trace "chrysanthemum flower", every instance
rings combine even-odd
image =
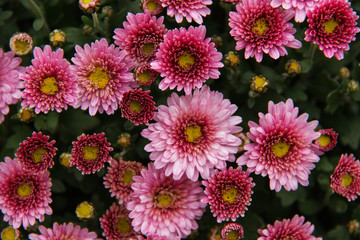
[[[109,188],[110,194],[111,192],[111,197],[116,197],[120,205],[129,200],[129,194],[132,192],[131,185],[133,182],[133,176],[139,175],[143,167],[141,163],[134,161],[124,161],[123,159],[119,159],[119,161],[111,158],[110,162],[110,166],[109,166],[106,174],[103,179],[104,179],[104,184],[105,188]]]
[[[75,48],[76,51],[75,56],[71,60],[76,65],[72,65],[72,70],[76,73],[77,77],[78,88],[77,90],[79,97],[77,101],[74,105],[75,108],[81,107],[82,110],[89,109],[89,114],[93,116],[98,112],[103,114],[104,110],[108,114],[113,114],[118,108],[118,104],[122,97],[123,92],[129,91],[137,86],[130,72],[135,66],[133,61],[129,59],[125,51],[121,51],[112,44],[109,46],[107,40],[103,38],[99,41],[97,40],[89,45],[85,44],[84,48],[77,45]]]
[[[334,56],[339,60],[344,58],[344,51],[348,51],[350,48],[349,43],[355,40],[355,35],[360,31],[360,27],[356,27],[358,18],[359,18],[354,11],[350,7],[351,3],[346,0],[323,0],[316,4],[313,10],[309,10],[307,13],[309,27],[305,32],[305,41],[311,41],[315,44],[319,45],[319,49],[323,51],[324,55],[329,58]]]
[[[145,63],[150,62],[155,59],[155,54],[167,31],[163,22],[165,17],[159,17],[158,19],[147,11],[144,13],[139,13],[135,15],[132,13],[128,13],[127,20],[123,24],[124,29],[120,28],[115,29],[115,33],[114,37],[116,45],[125,50],[131,57],[135,61],[139,63]]]
[[[145,235],[149,235],[156,234],[160,236],[165,236],[172,240],[178,237],[184,238],[190,234],[192,229],[197,229],[198,226],[195,220],[200,218],[205,210],[206,204],[199,200],[204,196],[202,188],[200,186],[200,182],[193,182],[184,176],[177,180],[170,176],[166,177],[164,169],[156,170],[153,163],[149,163],[148,168],[141,171],[141,176],[133,176],[134,183],[132,185],[133,192],[129,195],[131,200],[126,204],[127,209],[131,211],[129,215],[132,220],[132,225],[135,231],[141,231]]]
[[[170,239],[170,238],[164,236],[160,236],[155,234],[151,235],[147,235],[146,237],[148,238],[144,238],[143,236],[138,236],[138,240],[180,240],[180,238],[179,237],[173,238]]]
[[[18,160],[5,157],[5,162],[0,162],[0,208],[4,216],[4,220],[17,229],[22,225],[25,229],[30,225],[34,225],[37,219],[42,223],[45,214],[50,215],[52,214],[52,210],[48,204],[52,202],[51,195],[51,180],[49,176],[50,175],[48,171],[44,171],[40,173],[34,173],[24,169]]]
[[[16,55],[20,56],[28,54],[33,48],[33,42],[32,38],[29,34],[25,33],[16,33],[11,37],[9,42],[10,48]]]
[[[322,129],[318,131],[321,135],[321,136],[314,141],[314,143],[319,150],[323,152],[325,152],[329,151],[335,147],[337,143],[337,141],[338,133],[337,133],[332,129]]]
[[[76,166],[78,170],[82,171],[82,174],[89,174],[94,173],[104,167],[105,162],[110,161],[111,157],[108,153],[113,150],[110,143],[107,140],[104,133],[95,134],[97,133],[91,135],[87,135],[83,134],[78,137],[77,140],[72,143],[73,147],[72,149],[71,158],[69,161],[71,167]]]
[[[342,154],[338,163],[333,173],[330,178],[331,179],[330,186],[333,191],[347,198],[348,202],[356,199],[360,193],[360,164],[359,160],[356,160],[353,154],[348,155],[346,154]]]
[[[156,15],[160,13],[163,9],[162,5],[160,0],[143,0],[141,1],[142,7],[144,12],[147,11],[152,15]]]
[[[234,155],[237,151],[242,140],[232,134],[239,133],[243,129],[236,125],[240,123],[242,119],[238,116],[232,116],[237,109],[237,106],[230,103],[229,99],[223,99],[223,95],[216,91],[211,91],[209,87],[205,86],[201,90],[196,89],[193,94],[182,96],[179,97],[175,92],[167,100],[168,107],[163,105],[159,106],[154,118],[156,122],[149,125],[149,127],[141,132],[142,136],[152,141],[144,147],[146,151],[151,152],[150,157],[157,169],[164,168],[166,177],[172,174],[175,179],[179,179],[185,174],[191,180],[196,181],[200,174],[204,179],[208,179],[214,167],[220,169],[226,168],[226,161],[235,161]]]
[[[4,116],[8,114],[10,110],[9,105],[17,103],[21,98],[21,92],[20,90],[23,86],[21,80],[20,82],[19,74],[25,71],[24,67],[20,66],[21,61],[22,61],[20,57],[15,57],[15,53],[11,51],[4,53],[3,49],[0,48],[0,96],[1,94],[0,101],[0,123],[4,122]]]
[[[313,150],[312,142],[320,136],[320,133],[315,132],[314,130],[318,124],[318,121],[307,122],[308,114],[304,113],[298,117],[299,108],[294,107],[293,100],[289,99],[285,102],[275,104],[271,101],[268,102],[268,114],[259,113],[259,125],[253,121],[249,121],[250,132],[247,135],[253,143],[248,144],[244,146],[246,152],[236,160],[239,165],[246,165],[250,171],[263,176],[268,176],[270,180],[270,189],[278,191],[283,187],[288,191],[298,189],[298,183],[304,186],[309,185],[308,178],[311,170],[315,167],[314,163],[319,161],[319,156]]]
[[[76,89],[76,77],[70,69],[70,64],[67,60],[63,58],[65,52],[60,48],[53,52],[50,46],[46,45],[43,50],[37,46],[33,52],[35,58],[31,61],[33,65],[26,68],[26,73],[20,74],[20,78],[24,80],[24,86],[25,88],[22,93],[23,100],[21,104],[24,107],[28,107],[35,108],[35,113],[37,114],[41,112],[48,113],[50,110],[60,112],[64,109],[66,110],[68,105],[73,105],[77,98]]]
[[[314,226],[308,221],[304,224],[305,219],[302,215],[300,218],[297,214],[291,219],[284,219],[281,221],[275,221],[273,225],[268,224],[266,229],[259,229],[258,232],[261,236],[256,240],[271,240],[286,239],[309,240],[322,240],[322,237],[315,237],[311,235],[314,230]]]
[[[243,0],[242,2],[236,5],[236,12],[230,12],[229,26],[233,29],[229,33],[236,39],[236,50],[245,49],[245,58],[254,57],[254,55],[257,62],[261,62],[263,57],[263,53],[269,54],[274,59],[276,59],[287,54],[285,47],[296,48],[301,48],[301,42],[295,39],[293,34],[297,31],[293,28],[293,24],[288,22],[292,18],[294,13],[291,11],[283,11],[280,7],[274,8],[270,5],[270,0]]]
[[[32,136],[27,138],[27,139],[20,143],[19,147],[15,155],[24,168],[35,173],[38,173],[53,167],[54,163],[53,159],[56,154],[57,149],[54,145],[56,140],[49,141],[50,137],[42,134],[42,132],[37,133],[33,131]]]
[[[89,232],[87,228],[82,228],[79,226],[74,226],[73,223],[64,223],[60,225],[56,222],[53,224],[53,228],[46,228],[43,226],[39,226],[40,235],[32,233],[33,234],[29,234],[29,239],[32,240],[58,240],[62,239],[81,240],[103,240],[99,238],[97,238],[96,232]]]
[[[248,206],[251,204],[251,196],[253,192],[252,189],[256,184],[252,182],[252,178],[248,176],[250,172],[245,172],[241,170],[241,168],[234,169],[231,167],[228,169],[224,169],[220,172],[215,169],[215,174],[207,180],[203,181],[203,184],[206,188],[204,192],[206,196],[202,200],[202,202],[209,203],[211,211],[214,217],[217,217],[217,222],[227,221],[231,218],[232,221],[236,221],[239,216],[244,216]]]
[[[313,8],[317,3],[320,0],[295,0],[291,1],[283,0],[271,0],[271,6],[275,8],[281,6],[285,9],[288,10],[293,11],[295,12],[295,16],[294,18],[296,22],[302,22],[305,20],[306,16],[306,12]]]
[[[221,0],[219,1],[232,3],[235,5],[241,2],[243,0]]]
[[[162,5],[162,7],[167,8],[167,15],[171,17],[175,17],[175,19],[177,23],[182,23],[184,16],[189,23],[190,23],[193,19],[196,23],[201,24],[203,23],[203,19],[202,17],[209,15],[211,11],[210,10],[207,6],[212,4],[212,0],[185,0],[187,1],[181,0],[160,0]]]
[[[86,13],[88,13],[90,14],[98,10],[98,9],[100,5],[100,0],[79,0],[79,8]]]
[[[190,94],[192,89],[196,88],[201,88],[203,84],[207,79],[211,78],[215,79],[219,78],[220,73],[218,69],[224,66],[221,62],[222,54],[216,50],[214,43],[210,43],[210,38],[205,39],[206,31],[206,26],[195,27],[191,26],[186,30],[185,28],[175,29],[168,32],[164,38],[164,42],[160,44],[160,48],[156,54],[157,59],[151,63],[151,67],[158,72],[165,78],[160,82],[159,87],[162,91],[168,88],[173,89],[177,87],[178,92],[184,88],[185,94]]]
[[[34,119],[35,115],[34,109],[32,108],[26,107],[24,108],[20,108],[17,114],[18,117],[20,121],[27,123],[29,123]]]
[[[154,110],[156,110],[155,103],[152,99],[153,98],[150,94],[150,91],[142,91],[142,89],[135,89],[124,93],[120,103],[120,108],[122,113],[122,117],[124,117],[131,121],[136,125],[142,124],[143,123],[147,125],[149,124],[149,120],[153,119],[154,115]]]
[[[99,219],[101,227],[103,231],[102,235],[108,240],[124,240],[135,239],[138,235],[134,230],[131,224],[131,220],[128,215],[129,215],[129,211],[122,205],[120,206],[115,203],[113,203],[103,216]]]
[[[222,239],[225,239],[238,240],[244,237],[244,234],[242,226],[236,223],[227,223],[221,230],[221,235]]]
[[[11,226],[9,226],[5,228],[1,231],[1,239],[4,240],[20,240],[20,231],[17,229],[15,229]]]
[[[151,68],[150,64],[146,63],[144,64],[142,64],[136,67],[134,71],[134,77],[135,81],[140,85],[138,86],[150,86],[156,79],[159,74],[159,73],[152,69]]]

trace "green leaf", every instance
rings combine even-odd
[[[324,110],[329,113],[332,114],[333,114],[342,102],[343,100],[343,96],[340,92],[339,89],[337,89],[332,91],[327,95],[326,102],[327,104]]]
[[[327,237],[324,239],[331,240],[349,240],[350,236],[345,226],[339,225],[335,227],[335,228],[328,232]]]
[[[51,188],[52,192],[58,193],[62,193],[66,191],[66,188],[64,184],[59,180],[53,178],[52,181],[52,186]]]
[[[311,199],[306,199],[305,201],[301,201],[299,205],[299,210],[300,210],[302,214],[307,215],[314,215],[320,211],[321,210],[319,202],[316,201]]]
[[[30,128],[26,125],[18,125],[20,126],[15,126],[14,125],[13,130],[15,133],[8,138],[5,145],[5,148],[14,149],[16,150],[19,146],[19,143],[26,139],[26,138],[31,136],[32,132],[31,128]]]
[[[13,12],[11,11],[0,11],[0,25],[4,24],[4,20],[5,21],[10,18],[13,14]]]
[[[51,112],[46,115],[39,115],[35,118],[34,123],[34,127],[39,131],[43,130],[47,130],[51,132],[54,132],[56,129],[58,125],[59,116],[57,112]]]
[[[334,168],[332,164],[328,161],[328,160],[325,156],[320,159],[319,163],[317,163],[317,169],[321,170],[325,172],[332,172]]]
[[[62,29],[65,33],[67,38],[67,41],[71,43],[75,43],[79,45],[83,45],[86,43],[87,43],[91,42],[95,40],[95,37],[90,35],[84,35],[82,29],[74,27],[67,27]]]
[[[42,30],[40,29],[44,26],[44,22],[43,19],[39,18],[37,18],[33,23],[33,28],[37,31]]]
[[[306,73],[309,72],[310,68],[311,69],[313,62],[311,60],[307,59],[300,61],[301,67],[302,67],[301,70],[302,73]]]
[[[82,15],[81,18],[82,22],[86,25],[88,25],[92,26],[93,24],[92,18],[91,20],[88,16]]]
[[[299,196],[299,193],[296,191],[287,191],[284,189],[283,189],[275,195],[280,198],[282,206],[284,207],[288,207],[294,203],[295,203]]]
[[[331,199],[330,200],[328,206],[331,210],[337,213],[342,214],[346,212],[348,208],[348,204],[346,200],[337,198],[333,198]]]

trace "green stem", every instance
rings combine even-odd
[[[33,10],[42,20],[44,24],[43,26],[45,30],[48,34],[50,33],[50,29],[45,17],[43,13],[40,8],[34,0],[26,0],[29,5]]]
[[[316,45],[312,43],[312,44],[309,50],[309,58],[311,61],[312,63],[315,53],[316,49]]]
[[[104,33],[103,29],[101,29],[98,17],[96,12],[92,13],[93,25],[94,23],[94,29],[101,33],[102,35],[106,36],[105,31]]]

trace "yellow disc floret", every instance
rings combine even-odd
[[[317,140],[319,142],[322,147],[324,147],[328,146],[331,142],[331,138],[329,136],[325,135],[322,134]]]
[[[31,186],[26,183],[24,183],[18,187],[16,192],[18,196],[23,197],[27,197],[31,195],[32,191],[32,190]]]
[[[88,76],[88,79],[92,81],[93,85],[98,87],[100,89],[104,89],[107,85],[110,79],[108,74],[107,71],[102,70],[102,68],[100,67],[96,67],[94,71]]]
[[[135,100],[131,100],[130,103],[129,102],[131,112],[138,113],[142,112],[141,111],[141,106],[139,102]]]
[[[123,183],[127,184],[131,184],[133,182],[132,178],[134,175],[134,171],[132,170],[126,170],[128,171],[124,171],[126,172],[122,175]]]
[[[263,35],[266,30],[270,28],[268,26],[265,19],[263,18],[259,18],[261,19],[257,19],[256,22],[255,26],[252,28],[252,32],[253,32],[259,35]]]
[[[55,95],[58,91],[57,80],[53,77],[48,77],[44,79],[43,82],[40,87],[40,91],[45,94],[48,95]]]
[[[228,190],[222,190],[222,199],[227,202],[231,204],[234,204],[232,203],[236,202],[236,198],[238,191],[233,187]]]
[[[323,24],[325,32],[329,33],[333,33],[336,28],[339,24],[338,22],[333,19],[335,18],[331,18],[331,20],[327,21],[326,20]]]
[[[185,136],[185,139],[187,142],[196,143],[202,135],[201,127],[198,125],[191,125],[187,127],[186,128],[184,132]]]
[[[239,233],[237,231],[233,230],[231,231],[228,233],[227,232],[226,239],[227,240],[238,240],[239,238]]]
[[[151,53],[154,49],[155,46],[154,43],[145,43],[142,48],[143,53],[147,54]]]
[[[84,158],[86,160],[95,160],[97,159],[99,147],[97,147],[86,145],[83,150]]]
[[[347,174],[342,176],[341,175],[342,183],[342,187],[346,187],[345,188],[349,186],[350,186],[353,181],[353,177],[349,174]]]
[[[156,199],[158,203],[161,207],[167,207],[172,201],[172,197],[168,194],[161,194],[157,196]]]
[[[92,204],[86,201],[82,202],[76,207],[76,214],[79,219],[89,219],[93,217],[94,215],[94,210],[95,210]]]
[[[155,1],[148,1],[146,4],[146,9],[147,9],[151,12],[158,10],[159,6]]]
[[[4,240],[17,240],[18,238],[19,232],[18,230],[13,228],[12,226],[7,226],[9,227],[4,228],[1,233],[1,239]]]
[[[47,150],[42,148],[39,148],[35,149],[35,150],[32,154],[34,164],[35,163],[43,162],[43,155],[47,153]]]
[[[116,228],[118,229],[120,233],[124,234],[129,232],[131,228],[131,227],[128,221],[124,218],[120,217],[117,222],[116,224]]]
[[[290,145],[286,143],[280,141],[280,142],[277,143],[272,146],[271,145],[271,150],[275,156],[281,158],[285,156],[288,152],[290,147]]]
[[[183,54],[178,57],[178,64],[181,68],[186,69],[191,69],[195,62],[195,58],[190,54],[186,52],[183,53]]]

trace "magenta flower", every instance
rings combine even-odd
[[[337,133],[332,129],[320,129],[318,132],[322,135],[314,141],[314,143],[317,149],[322,152],[326,152],[331,150],[335,147],[337,143],[338,133]]]
[[[287,54],[285,47],[296,48],[296,49],[301,47],[301,42],[295,39],[293,34],[297,31],[293,28],[293,24],[288,22],[293,16],[293,11],[283,11],[280,7],[274,8],[270,5],[270,0],[243,0],[242,2],[236,5],[236,12],[231,11],[230,14],[229,25],[232,29],[229,33],[236,39],[236,50],[245,49],[245,59],[255,56],[256,62],[261,62],[263,57],[263,53],[269,54],[274,59],[276,59]]]
[[[298,183],[304,186],[309,185],[308,178],[311,170],[315,167],[314,163],[319,161],[319,156],[314,151],[311,143],[321,135],[313,130],[318,126],[318,121],[307,122],[308,114],[304,113],[298,117],[299,108],[294,107],[293,100],[289,99],[285,102],[274,104],[271,100],[268,104],[268,114],[259,113],[259,126],[256,122],[249,121],[250,132],[247,135],[253,143],[248,144],[244,146],[246,152],[236,160],[239,165],[247,165],[249,171],[269,177],[270,181],[270,189],[279,192],[283,185],[287,191],[298,189]]]
[[[182,96],[178,96],[175,92],[167,100],[168,107],[163,105],[159,106],[154,118],[157,123],[151,123],[148,128],[143,130],[141,133],[143,137],[148,138],[151,142],[144,147],[146,151],[151,152],[150,159],[154,161],[154,165],[158,169],[164,168],[166,177],[172,174],[175,179],[179,179],[185,174],[191,180],[196,181],[200,174],[204,179],[208,179],[214,168],[222,169],[226,167],[226,161],[235,161],[234,155],[237,151],[240,144],[241,140],[232,134],[240,132],[242,128],[236,125],[240,123],[242,119],[238,116],[232,116],[237,109],[237,106],[230,103],[229,99],[223,99],[223,95],[216,91],[210,91],[210,87],[204,86],[201,90],[196,89],[193,94]]]
[[[224,67],[221,62],[222,54],[216,51],[215,44],[210,42],[210,38],[205,39],[206,31],[206,27],[204,26],[194,27],[190,26],[187,31],[185,28],[175,29],[168,32],[164,38],[164,42],[160,44],[160,48],[156,54],[157,59],[151,63],[151,67],[158,72],[165,78],[160,82],[159,87],[162,91],[168,88],[173,89],[176,87],[178,91],[184,89],[186,94],[190,94],[192,89],[196,88],[201,88],[205,81],[210,78],[217,79],[220,75],[218,68]]]
[[[227,223],[221,230],[221,235],[222,239],[229,239],[238,240],[244,237],[244,234],[242,226],[236,223]]]
[[[135,81],[140,85],[138,86],[151,86],[156,79],[159,74],[159,73],[152,69],[151,68],[150,64],[146,63],[144,64],[142,64],[136,67],[134,71],[134,77]]]
[[[148,11],[151,15],[156,15],[160,13],[163,9],[162,5],[161,4],[161,0],[142,0],[142,8],[144,12]]]
[[[310,10],[317,4],[319,0],[294,0],[290,1],[284,0],[271,0],[271,6],[275,8],[281,6],[285,9],[288,10],[293,11],[295,12],[295,16],[294,18],[296,22],[304,22],[304,21],[306,17],[306,12]]]

